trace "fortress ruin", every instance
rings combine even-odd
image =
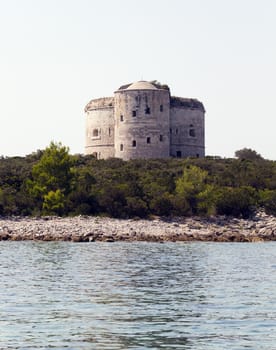
[[[104,159],[115,157],[125,160],[140,158],[197,157],[205,157],[205,133],[204,126],[205,110],[203,104],[195,99],[171,96],[169,88],[155,82],[139,81],[134,83],[122,86],[114,93],[114,97],[105,97],[91,100],[85,107],[86,121],[86,131],[85,154],[92,154],[99,159]]]

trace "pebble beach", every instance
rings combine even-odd
[[[156,242],[199,241],[228,242],[248,242],[271,241],[276,240],[276,218],[260,212],[250,219],[241,219],[218,216],[206,218],[199,217],[155,218],[150,220],[134,219],[129,219],[125,220],[103,217],[77,216],[79,217],[52,217],[26,218],[18,217],[0,218],[0,240],[11,240],[16,241],[27,240],[50,241],[90,242],[101,241],[107,242],[124,241],[145,241]]]

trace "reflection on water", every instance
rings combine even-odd
[[[0,349],[154,349],[272,349],[276,341],[276,307],[275,301],[276,243],[258,244],[168,243],[164,244],[150,243],[100,243],[82,244],[62,242],[0,242]]]

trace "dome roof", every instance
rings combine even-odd
[[[138,81],[133,83],[125,89],[128,90],[157,90],[157,88],[151,83],[147,81]]]

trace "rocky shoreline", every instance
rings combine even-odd
[[[23,218],[19,217],[5,218],[0,218],[0,240],[7,240],[18,241],[27,240],[50,241],[90,242],[101,241],[107,242],[124,241],[148,241],[152,242],[201,241],[226,242],[248,242],[271,241],[276,240],[276,217],[266,215],[261,211],[253,217],[247,220],[220,216],[205,218],[194,217],[192,218],[157,218],[149,220],[134,219],[122,220],[103,217],[86,217],[82,216],[61,218],[57,217]]]

